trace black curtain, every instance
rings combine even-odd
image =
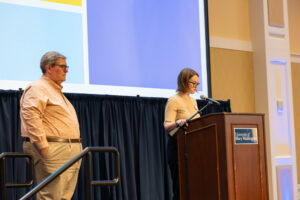
[[[65,93],[66,96],[74,106],[77,113],[80,125],[81,136],[83,140],[83,148],[87,146],[113,146],[117,148],[120,154],[120,164],[121,176],[120,183],[115,186],[97,186],[93,188],[94,199],[135,200],[171,199],[172,193],[172,182],[167,161],[167,143],[168,138],[163,126],[165,106],[167,99],[163,98],[156,98],[134,97],[101,95],[79,94],[75,94]],[[20,133],[19,101],[23,91],[10,91],[0,90],[0,152],[22,152],[22,140]],[[107,180],[113,178],[113,162],[112,155],[108,153],[94,153],[92,157],[93,180]],[[26,179],[26,167],[24,159],[7,159],[7,182],[24,182]],[[78,182],[77,186],[73,199],[85,199],[85,169],[83,160]],[[230,112],[230,100],[221,102],[221,106],[210,106],[203,111],[203,115],[215,112]],[[24,195],[31,188],[13,188],[7,190],[8,199],[17,199]],[[199,108],[205,105],[205,102],[200,100],[198,103]]]

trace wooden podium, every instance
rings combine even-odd
[[[179,181],[180,195],[180,200],[197,200],[201,199],[210,200],[268,200],[268,192],[266,162],[265,147],[264,124],[264,114],[246,114],[224,113],[215,113],[190,121],[186,130],[180,129],[176,134],[177,140]]]

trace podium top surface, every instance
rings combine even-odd
[[[223,117],[221,118],[233,117],[235,118],[239,116],[242,118],[247,117],[264,117],[265,114],[261,113],[238,113],[224,112],[220,112],[218,113],[210,113],[195,119],[189,121],[189,123],[198,123],[196,122],[208,119],[218,117],[216,118]]]
[[[240,113],[224,112],[220,112],[218,113],[210,113],[200,117],[202,117],[202,118],[214,115],[246,115],[250,116],[248,115],[257,116],[263,116],[266,114],[260,113]]]

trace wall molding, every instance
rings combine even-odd
[[[297,187],[297,197],[298,195],[297,199],[300,200],[300,184],[298,184]]]
[[[248,41],[237,40],[233,39],[222,38],[214,37],[210,37],[210,47],[219,48],[235,50],[244,51],[248,51],[252,52],[252,43]]]
[[[252,43],[248,41],[237,40],[233,39],[222,38],[214,37],[211,36],[210,39],[210,47],[217,48],[235,50],[242,51],[246,51],[251,52],[253,51],[252,47]],[[290,58],[292,63],[300,63],[300,54],[294,54],[292,53]]]
[[[300,63],[300,54],[291,54],[291,62],[294,63]]]

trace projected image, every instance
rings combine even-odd
[[[64,92],[107,94],[118,95],[168,97],[174,94],[177,86],[176,79],[179,72],[186,67],[196,70],[200,75],[199,80],[200,84],[198,89],[201,94],[208,95],[206,51],[205,9],[203,0],[189,0],[184,2],[180,0],[122,1],[87,0],[34,0],[30,1],[8,0],[0,0],[0,53],[2,61],[0,79],[0,89],[12,89],[25,88],[26,84],[39,78],[41,74],[39,63],[41,56],[47,51],[57,51],[67,56],[67,62],[70,67],[64,87]]]
[[[170,0],[154,0],[146,2],[140,1],[135,2],[134,6],[125,1],[88,1],[87,5],[88,23],[90,84],[115,85],[141,87],[171,89],[176,89],[176,76],[183,67],[191,67],[201,72],[200,34],[198,2],[194,1]]]
[[[39,62],[41,57],[45,52],[54,50],[66,55],[68,63],[72,69],[69,73],[67,79],[67,83],[75,83],[84,84],[83,74],[84,72],[83,63],[83,42],[82,17],[80,13],[73,11],[66,6],[62,6],[59,4],[39,4],[35,5],[27,4],[23,5],[0,2],[0,43],[1,67],[0,80],[33,81],[37,79],[41,76],[41,71],[39,68]]]

